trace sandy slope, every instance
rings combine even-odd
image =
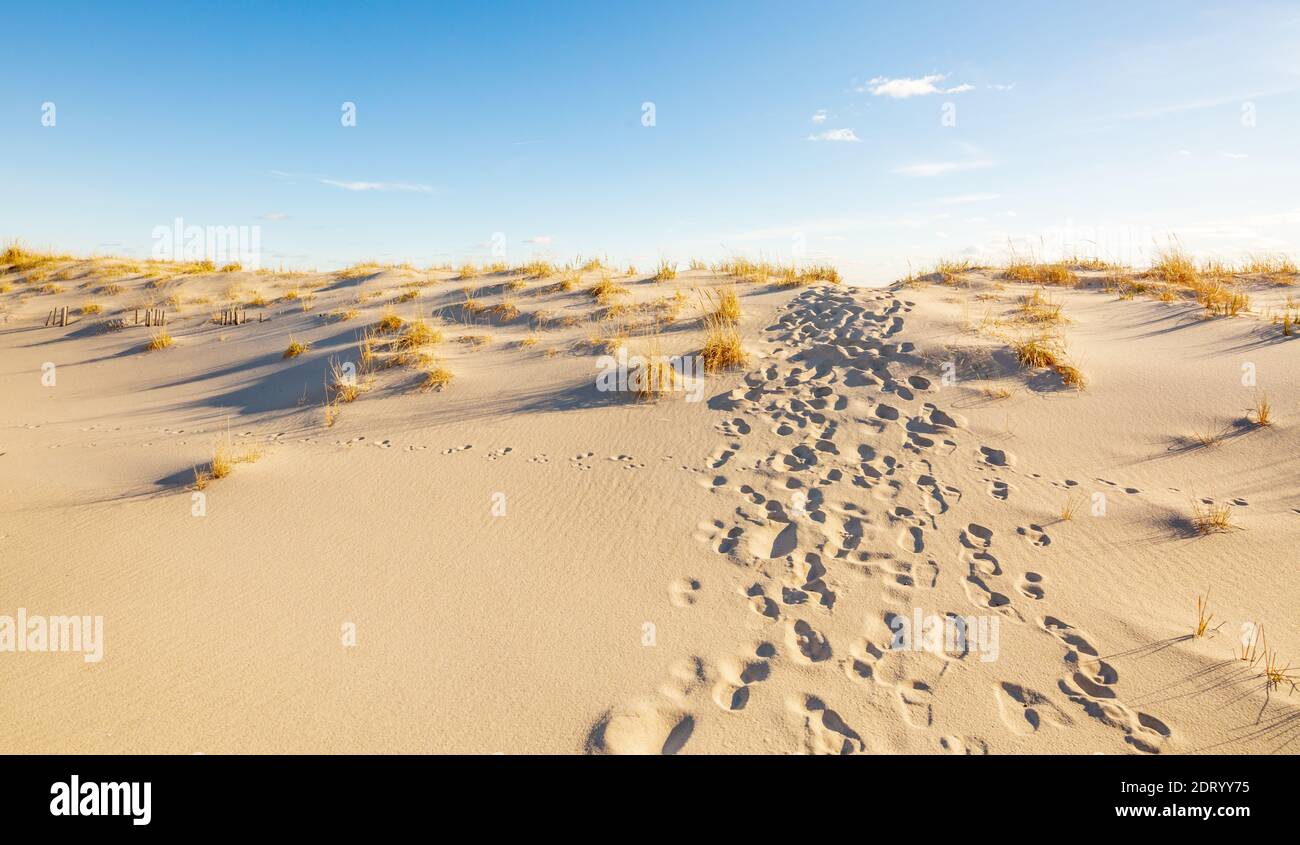
[[[576,325],[544,332],[537,347],[516,348],[528,322],[449,329],[439,355],[458,377],[445,392],[415,392],[412,373],[394,367],[327,428],[318,407],[327,359],[353,349],[355,332],[408,280],[391,270],[346,286],[322,278],[311,312],[282,302],[265,323],[215,328],[200,306],[175,322],[176,348],[143,354],[143,330],[41,329],[45,297],[27,298],[0,331],[0,508],[1,612],[103,614],[106,656],[94,665],[68,654],[0,654],[0,751],[928,752],[1296,752],[1300,696],[1266,692],[1257,672],[1232,659],[1242,622],[1260,622],[1281,655],[1300,655],[1293,546],[1300,519],[1295,351],[1252,318],[1197,320],[1186,305],[1127,301],[1086,290],[1061,294],[1070,351],[1090,382],[1083,393],[1062,388],[1055,376],[1019,372],[1001,340],[969,329],[988,310],[1010,310],[1020,289],[988,285],[885,290],[744,288],[749,369],[710,378],[705,402],[637,403],[593,390],[594,354],[584,343],[592,297],[532,283],[517,296],[521,307],[582,315]],[[917,613],[997,622],[996,652],[891,650],[891,621]],[[235,444],[257,443],[265,454],[206,488],[206,516],[193,517],[188,474],[227,430]],[[1232,501],[1240,531],[1201,538],[1189,525],[1193,497]],[[1266,430],[1237,424],[1255,393],[1239,384],[1247,360],[1274,401],[1277,422]],[[460,283],[439,279],[404,306],[455,321]],[[667,352],[699,348],[695,308],[660,337]],[[1192,641],[1195,597],[1210,588],[1218,636]],[[320,318],[358,295],[381,289],[347,325]],[[1229,435],[1205,449],[1186,439],[1216,418]],[[460,331],[491,332],[497,342],[475,350],[449,339]],[[280,359],[290,332],[315,344],[303,359]],[[626,301],[651,302],[666,287],[637,280]],[[189,296],[212,295],[230,279],[186,280]],[[40,386],[43,362],[59,364],[57,387]],[[1082,503],[1072,521],[1058,519],[1072,493]],[[721,282],[705,276],[677,280],[684,290]],[[981,391],[999,383],[1014,392],[997,401]],[[355,648],[339,641],[346,622],[356,624]]]

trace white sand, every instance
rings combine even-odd
[[[390,268],[352,281],[316,274],[292,281],[243,273],[189,277],[154,292],[132,277],[118,296],[97,295],[99,264],[67,267],[66,293],[39,295],[23,284],[1,298],[9,318],[0,324],[0,614],[103,615],[103,661],[90,664],[74,654],[0,653],[0,752],[903,752],[1080,753],[1295,752],[1300,745],[1300,696],[1266,689],[1259,670],[1233,659],[1243,622],[1263,623],[1270,648],[1300,664],[1294,546],[1300,524],[1300,410],[1295,346],[1257,316],[1201,320],[1194,304],[1126,301],[1092,290],[1053,291],[1070,322],[1061,329],[1088,388],[1064,389],[1054,374],[1021,372],[996,333],[968,328],[1001,320],[1024,288],[974,276],[969,287],[793,290],[741,284],[750,367],[710,377],[701,404],[675,396],[648,404],[594,390],[596,352],[582,343],[597,307],[586,289],[547,292],[549,279],[505,295],[501,275],[472,281],[486,305],[511,296],[523,311],[573,315],[579,324],[540,329],[536,346],[519,348],[529,321],[458,327],[462,281]],[[328,359],[355,357],[356,337],[408,283],[421,282],[419,299],[394,306],[400,316],[441,313],[445,338],[436,354],[456,378],[444,391],[420,392],[413,368],[379,369],[367,391],[326,427],[321,408]],[[93,316],[63,328],[42,328],[45,311],[94,298],[110,306],[170,294],[213,302],[169,308],[174,348],[144,353],[145,328],[97,333]],[[890,650],[890,618],[920,614],[997,619],[996,655]],[[629,304],[685,291],[690,302],[658,341],[669,354],[700,348],[696,289],[728,280],[690,272],[669,283],[622,279]],[[317,290],[310,312],[291,301],[267,306],[268,321],[223,328],[208,319],[232,282],[271,298],[296,285]],[[206,515],[192,516],[192,471],[227,437],[235,451],[256,445],[262,456],[205,487]],[[1201,537],[1190,525],[1193,497],[1233,503],[1234,532]],[[1209,589],[1217,636],[1191,640],[1196,598]],[[1272,398],[1276,422],[1265,429],[1240,423],[1260,389]],[[491,333],[494,343],[477,350],[454,340],[461,333]],[[313,345],[301,358],[282,359],[290,334]],[[1214,427],[1228,434],[1209,448],[1187,438]],[[341,323],[323,315],[352,306],[362,313]],[[1241,385],[1242,364],[1254,364],[1258,386]],[[43,363],[56,364],[57,385],[42,386]],[[1070,522],[1058,517],[1072,493],[1079,507]],[[944,361],[954,361],[957,383],[943,384]],[[344,624],[355,624],[356,646],[341,643]],[[1004,400],[980,392],[998,384],[1013,392]]]

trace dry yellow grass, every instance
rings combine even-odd
[[[170,334],[164,329],[153,334],[149,343],[147,344],[146,349],[150,351],[154,351],[168,348],[174,345],[174,340]]]
[[[471,280],[479,275],[479,269],[472,263],[464,263],[459,267],[455,278],[458,280]]]
[[[1009,398],[1012,394],[1011,390],[1004,387],[992,387],[986,386],[981,388],[981,392],[985,397],[995,401]]]
[[[677,275],[676,263],[665,259],[661,259],[658,265],[655,273],[652,277],[652,281],[657,282],[669,281],[675,279]]]
[[[311,348],[310,342],[299,341],[294,339],[291,334],[289,343],[281,358],[285,359],[298,357]]]
[[[443,338],[441,331],[433,327],[423,318],[408,322],[403,333],[392,343],[397,349],[410,350],[440,343]]]
[[[206,466],[194,467],[194,488],[203,490],[210,481],[224,478],[230,475],[236,465],[244,463],[252,463],[260,459],[262,453],[257,447],[251,446],[238,453],[233,449],[228,439],[217,444],[214,448],[212,458]]]
[[[627,288],[614,282],[609,274],[604,273],[598,282],[589,290],[593,297],[602,305],[608,304],[614,296],[622,295],[628,293]]]
[[[85,302],[80,308],[80,313],[87,316],[99,314],[103,311],[102,306],[94,302]]]
[[[1040,324],[1055,324],[1063,321],[1062,304],[1044,295],[1043,289],[1036,289],[1030,294],[1021,297],[1020,303],[1016,316],[1021,322]]]
[[[327,401],[322,405],[323,421],[327,427],[333,427],[339,417],[341,410],[336,402]]]
[[[420,386],[420,390],[442,390],[449,386],[455,375],[449,370],[433,361],[425,365]]]
[[[399,331],[404,324],[403,320],[393,312],[387,311],[382,315],[380,320],[375,324],[375,330],[379,333],[393,333]]]
[[[740,320],[742,313],[740,301],[734,286],[729,285],[715,290],[705,289],[696,290],[702,312],[706,318],[711,317],[719,322],[727,324],[735,324]]]
[[[1192,505],[1193,513],[1191,523],[1202,536],[1217,533],[1225,533],[1241,528],[1230,520],[1233,508],[1227,504],[1210,502],[1206,503],[1194,500]]]
[[[1271,425],[1273,421],[1271,411],[1271,403],[1266,393],[1262,393],[1256,396],[1255,403],[1253,410],[1255,426],[1266,427]]]
[[[1185,287],[1195,287],[1200,280],[1200,274],[1193,260],[1175,245],[1157,254],[1149,272],[1169,283]]]
[[[360,396],[361,387],[356,374],[351,372],[341,363],[336,359],[331,359],[329,363],[329,373],[326,383],[326,390],[331,403],[351,403]]]
[[[556,269],[554,265],[547,261],[541,260],[533,260],[519,267],[518,271],[528,278],[533,278],[538,279],[547,278],[556,273]]]
[[[724,370],[743,365],[747,359],[738,330],[734,324],[727,323],[711,315],[704,320],[705,339],[701,354],[703,358],[706,371]]]
[[[735,323],[739,321],[742,315],[740,302],[736,290],[729,286],[716,291],[716,315],[718,319],[730,323]]]
[[[1081,370],[1072,364],[1064,363],[1058,363],[1054,368],[1055,372],[1059,375],[1065,385],[1077,390],[1083,390],[1086,386],[1086,380]]]
[[[582,277],[580,271],[572,270],[564,273],[557,284],[559,290],[567,292],[572,290],[580,284]]]
[[[1011,281],[1058,286],[1072,286],[1078,283],[1078,277],[1066,262],[1038,263],[1019,259],[1014,256],[1003,270],[1002,277]]]
[[[635,368],[630,377],[632,387],[638,401],[653,401],[670,394],[683,390],[685,386],[683,377],[660,352],[660,348],[656,338],[650,342],[643,361]]]
[[[1263,654],[1264,668],[1262,675],[1268,692],[1279,690],[1283,684],[1288,684],[1292,693],[1300,684],[1300,678],[1293,673],[1292,666],[1289,662],[1284,666],[1276,650],[1268,649],[1265,641]]]
[[[1213,630],[1210,626],[1214,618],[1212,613],[1210,613],[1208,599],[1209,594],[1207,590],[1206,596],[1197,596],[1196,607],[1197,616],[1193,632],[1194,638],[1199,639],[1203,638]]]
[[[1041,334],[1013,342],[1012,349],[1021,365],[1029,368],[1040,369],[1054,366],[1060,362],[1059,344],[1054,337],[1044,334]]]
[[[510,322],[518,318],[520,310],[513,300],[503,299],[501,302],[493,306],[490,310],[501,322]]]

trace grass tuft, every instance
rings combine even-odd
[[[285,359],[298,357],[311,348],[311,343],[294,339],[291,334],[289,343],[281,358]]]
[[[740,333],[735,325],[725,322],[714,316],[704,318],[705,340],[701,353],[704,360],[705,370],[710,372],[742,366],[748,358],[743,349]]]

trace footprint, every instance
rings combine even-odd
[[[1032,689],[1003,681],[995,690],[1000,715],[1003,722],[1012,732],[1023,736],[1035,733],[1045,724],[1058,728],[1068,727],[1073,723],[1068,716],[1044,695]]]
[[[787,629],[787,644],[808,663],[817,663],[826,661],[832,656],[832,650],[830,645],[823,635],[816,631],[806,622],[802,620],[795,620]]]
[[[865,745],[860,735],[846,724],[840,715],[830,708],[817,696],[808,695],[792,700],[788,708],[801,725],[804,737],[803,747],[806,753],[822,755],[845,755],[864,752]]]
[[[585,746],[587,753],[627,755],[675,754],[687,743],[694,729],[694,720],[691,715],[667,704],[642,702],[632,706],[608,712],[590,729]]]
[[[1032,599],[1039,600],[1043,599],[1045,594],[1042,583],[1044,577],[1034,572],[1026,572],[1017,585],[1017,589],[1024,595]]]
[[[688,607],[695,604],[701,586],[699,581],[693,578],[682,578],[673,582],[669,587],[670,602],[677,607]]]

